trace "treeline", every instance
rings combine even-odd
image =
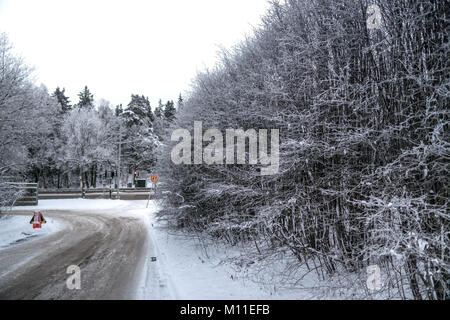
[[[28,172],[34,181],[39,182],[41,187],[45,188],[50,187],[55,188],[79,186],[81,181],[83,188],[95,187],[102,182],[114,180],[113,184],[117,185],[118,169],[120,165],[122,184],[127,183],[127,176],[141,170],[151,171],[156,163],[156,150],[165,135],[166,129],[175,117],[176,110],[174,101],[168,101],[164,105],[161,100],[153,112],[148,96],[132,94],[130,102],[124,108],[121,104],[113,107],[108,101],[101,99],[96,106],[94,97],[87,86],[79,94],[79,102],[71,106],[64,89],[57,88],[51,97],[58,102],[57,106],[60,111],[59,119],[49,135],[43,138],[45,145],[37,148],[42,153],[37,164],[32,166]],[[183,100],[180,94],[178,105],[182,106]],[[119,165],[119,143],[120,147],[120,163]],[[51,146],[48,151],[45,146]],[[99,177],[103,181],[97,181]]]
[[[126,182],[129,173],[139,170],[152,171],[156,161],[156,151],[164,136],[168,126],[175,117],[176,107],[172,100],[164,104],[160,101],[158,106],[153,111],[147,96],[133,94],[129,103],[125,107],[121,105],[114,107],[108,101],[101,99],[96,103],[93,95],[87,86],[78,94],[79,102],[72,104],[64,89],[58,88],[50,94],[44,86],[36,87],[31,80],[31,72],[21,59],[14,54],[12,47],[6,35],[2,34],[0,38],[0,200],[0,206],[11,203],[17,194],[6,182],[17,181],[38,182],[40,188],[57,188],[80,187],[80,178],[84,188],[96,187],[104,181],[118,176],[119,143],[121,143],[120,169],[124,178],[122,182]],[[184,103],[181,94],[178,100],[178,108]],[[118,183],[113,179],[112,184]]]
[[[343,273],[366,274],[366,266],[379,265],[382,271],[382,291],[385,297],[424,299],[448,299],[450,277],[448,188],[449,184],[449,89],[448,2],[439,0],[342,0],[287,0],[285,4],[274,3],[253,35],[229,52],[223,52],[220,65],[199,75],[174,128],[192,128],[194,120],[203,122],[203,128],[280,129],[280,170],[277,175],[261,177],[258,166],[242,165],[173,165],[169,158],[174,142],[167,141],[159,163],[168,197],[161,215],[178,226],[235,244],[254,243],[259,258],[286,248],[296,257],[298,268],[305,267],[322,278],[329,278]],[[380,29],[367,29],[367,7],[373,4],[379,6],[382,18]]]

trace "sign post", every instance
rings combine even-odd
[[[157,183],[159,179],[158,175],[154,174],[151,177],[151,181],[153,184],[154,193],[156,194],[157,184]],[[147,209],[148,207],[151,196],[151,189],[149,192],[149,196],[147,204]]]

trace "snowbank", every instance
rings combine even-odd
[[[150,202],[149,208],[145,209],[146,201],[133,201],[135,209],[128,210],[128,214],[144,216],[147,221],[152,247],[148,249],[156,255],[157,259],[156,263],[159,268],[159,272],[156,276],[156,281],[169,287],[170,299],[191,300],[223,300],[231,299],[235,300],[280,299],[304,299],[310,297],[309,292],[299,289],[283,289],[256,282],[254,277],[245,275],[223,262],[231,256],[239,255],[239,250],[224,244],[216,244],[212,246],[205,246],[194,237],[186,235],[180,232],[176,232],[165,227],[164,223],[157,221],[156,214],[159,209],[155,202]],[[145,289],[138,298],[145,299],[155,299],[154,295],[145,295]],[[147,267],[151,266],[149,261]]]
[[[9,216],[5,217],[0,220],[0,250],[5,248],[11,245],[17,244],[34,238],[46,236],[59,231],[64,228],[64,223],[58,220],[53,219],[45,217],[47,222],[41,229],[33,229],[31,224],[29,222],[31,218],[31,214],[30,216]]]

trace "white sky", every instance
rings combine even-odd
[[[103,98],[114,104],[122,103],[127,106],[131,93],[148,95],[154,108],[159,100],[177,99],[179,93],[188,90],[192,79],[197,72],[215,64],[219,44],[228,48],[252,32],[252,26],[257,26],[268,5],[267,0],[129,0],[122,1],[107,0],[0,0],[0,32],[6,32],[18,53],[24,58],[27,64],[34,66],[37,83],[44,83],[51,93],[57,86],[64,87],[73,104],[78,101],[77,94],[87,84],[96,100]]]

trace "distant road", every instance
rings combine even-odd
[[[94,212],[46,211],[46,216],[66,222],[68,226],[63,230],[52,235],[12,246],[0,251],[0,299],[135,299],[142,268],[148,248],[148,235],[145,224],[138,218],[120,216],[120,212],[115,213],[98,211]],[[66,274],[67,268],[71,265],[78,265],[81,269],[81,290],[69,290],[66,286],[66,280],[70,275]],[[27,212],[13,214],[20,214],[31,215]]]

